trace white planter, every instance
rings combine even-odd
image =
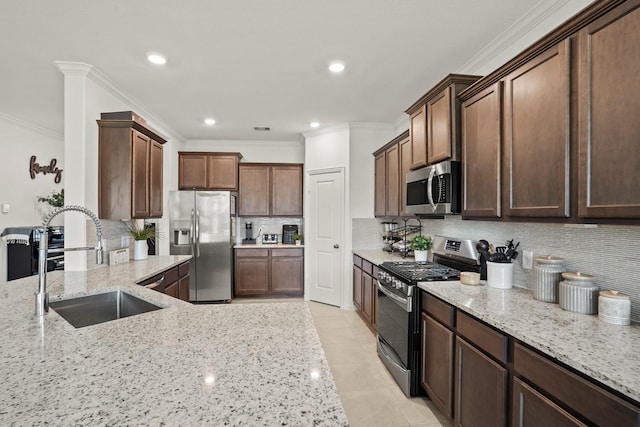
[[[301,240],[295,240],[295,245],[299,245],[297,246],[301,245]]]
[[[426,250],[414,250],[414,255],[415,261],[422,262],[423,262],[427,261],[428,253],[428,251]]]
[[[144,260],[148,258],[148,248],[147,241],[145,240],[135,240],[134,243],[134,260]]]

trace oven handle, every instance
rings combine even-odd
[[[378,340],[378,347],[381,351],[384,357],[397,368],[403,371],[404,371],[408,370],[406,368],[402,366],[402,364],[397,361],[397,358],[393,356],[389,349],[388,345],[386,344],[378,337],[377,342]]]
[[[402,298],[396,295],[389,291],[378,281],[377,286],[379,290],[407,312],[409,313],[412,311],[411,306],[411,297],[406,298]]]

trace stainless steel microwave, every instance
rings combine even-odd
[[[407,173],[405,182],[406,200],[407,204],[406,213],[421,215],[436,215],[459,214],[461,205],[461,163],[457,161],[445,161]]]

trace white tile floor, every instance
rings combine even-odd
[[[437,411],[429,400],[420,397],[408,398],[402,392],[378,357],[376,351],[376,343],[374,335],[355,312],[343,310],[336,307],[313,302],[308,302],[322,344],[351,427],[365,426],[369,427],[440,426],[450,426],[449,421]]]

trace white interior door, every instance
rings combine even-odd
[[[305,257],[307,261],[307,292],[310,300],[340,306],[343,286],[342,279],[342,269],[344,229],[343,221],[344,215],[344,169],[327,171],[315,171],[309,172],[309,220],[305,228]]]

